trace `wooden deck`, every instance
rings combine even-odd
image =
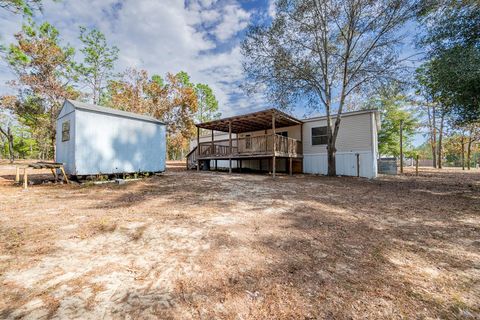
[[[229,140],[221,140],[205,142],[199,144],[197,159],[202,160],[227,159],[238,159],[259,158],[270,157],[303,158],[302,149],[302,145],[301,141],[279,135],[260,135],[262,136],[245,137],[232,140],[232,146],[229,145]]]
[[[241,167],[242,159],[247,159],[272,158],[272,177],[275,177],[276,167],[276,158],[289,158],[289,171],[291,175],[293,171],[292,168],[293,158],[303,158],[302,141],[276,134],[276,128],[295,126],[300,126],[300,132],[302,133],[303,122],[275,108],[211,121],[204,123],[196,124],[197,130],[197,147],[192,150],[187,156],[187,168],[194,166],[200,171],[201,164],[211,160],[229,160],[229,173],[232,173],[232,160],[240,160],[240,169]],[[212,136],[211,141],[200,143],[200,129],[204,129],[211,130]],[[214,136],[214,131],[228,132],[229,139],[215,141]],[[266,131],[271,129],[272,134],[256,135],[255,132]],[[239,138],[239,133],[249,133],[251,134]],[[232,139],[232,133],[236,133],[236,138]]]

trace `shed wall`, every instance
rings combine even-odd
[[[76,171],[75,164],[75,122],[75,112],[72,106],[66,103],[62,109],[59,117],[56,123],[56,157],[55,161],[58,162],[63,163],[65,169],[67,173],[71,174]],[[67,141],[62,141],[62,126],[65,121],[70,121],[70,139]]]
[[[160,172],[165,170],[166,150],[166,140],[165,125],[157,123],[127,118],[119,116],[93,112],[78,109],[74,112],[76,116],[75,127],[75,164],[75,174],[80,175],[121,173],[128,172]]]

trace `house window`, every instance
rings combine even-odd
[[[323,126],[325,127],[318,127],[312,128],[311,135],[312,133],[312,145],[325,145],[328,143],[327,126]]]
[[[245,148],[247,149],[251,149],[252,146],[251,135],[246,135],[245,138]]]
[[[288,131],[282,131],[284,132],[279,132],[276,134],[286,137],[288,137]]]
[[[70,140],[70,121],[66,121],[62,123],[62,142]]]

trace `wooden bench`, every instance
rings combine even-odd
[[[69,181],[65,172],[64,167],[62,163],[48,162],[37,162],[35,163],[28,164],[24,166],[16,166],[16,174],[15,183],[20,183],[20,169],[24,168],[23,169],[23,185],[24,189],[28,189],[28,175],[27,168],[38,169],[50,169],[56,182],[58,178],[55,170],[60,169],[63,175],[65,181],[68,185]]]

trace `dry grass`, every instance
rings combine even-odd
[[[172,164],[164,175],[122,185],[96,185],[92,186],[37,184],[25,192],[10,183],[15,171],[3,163],[0,171],[0,318],[84,318],[267,319],[365,319],[480,319],[480,172],[449,169],[441,171],[423,168],[417,178],[410,169],[404,176],[384,177],[374,180],[304,176],[281,176],[275,180],[263,175],[185,172],[182,164]],[[48,178],[48,171],[33,179],[38,184]]]

